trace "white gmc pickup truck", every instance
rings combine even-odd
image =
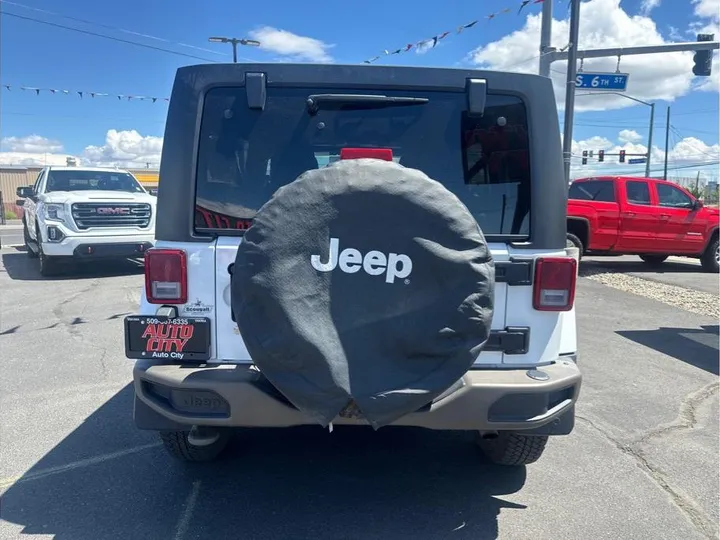
[[[142,257],[147,249],[154,246],[155,214],[156,198],[145,190],[135,177],[127,171],[109,168],[63,167],[48,166],[40,172],[33,186],[17,188],[17,196],[25,200],[23,206],[24,240],[28,255],[39,259],[41,275],[48,276],[55,274],[62,263],[93,259]]]

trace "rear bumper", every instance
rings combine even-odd
[[[142,360],[136,362],[133,374],[136,395],[135,422],[140,429],[177,430],[193,425],[232,427],[286,427],[316,423],[291,405],[254,367],[246,365],[185,366],[156,364]],[[539,368],[547,380],[532,379],[527,369],[475,370],[467,372],[459,382],[429,405],[396,421],[393,425],[420,427],[441,430],[529,431],[539,434],[567,434],[573,429],[574,406],[579,394],[582,376],[576,363],[570,359],[560,358],[556,362]],[[332,422],[337,425],[368,425],[362,420],[338,417]]]

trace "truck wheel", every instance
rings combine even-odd
[[[718,273],[720,264],[720,247],[718,238],[716,237],[709,245],[701,257],[701,263],[704,271],[710,273]]]
[[[37,235],[38,254],[40,265],[40,274],[44,277],[50,277],[56,275],[59,269],[59,265],[56,258],[45,255],[42,246],[42,242],[40,233],[38,230]]]
[[[32,249],[31,249],[29,244],[31,241],[28,234],[27,225],[23,219],[23,232],[24,244],[26,251],[27,255],[31,258],[38,258],[38,253]]]
[[[518,466],[530,464],[538,460],[542,455],[549,438],[548,436],[531,436],[508,432],[499,432],[496,438],[481,438],[478,434],[477,444],[480,449],[487,458],[493,463],[508,466]]]
[[[646,263],[654,266],[659,265],[665,261],[668,257],[668,255],[640,255],[640,258]]]
[[[188,439],[190,431],[171,431],[169,432],[159,432],[165,450],[173,457],[182,461],[189,462],[207,462],[215,460],[227,446],[229,439],[229,434],[224,431],[218,432],[218,437],[213,441],[201,446],[193,444]]]
[[[575,235],[571,233],[567,233],[566,238],[567,242],[566,243],[566,247],[574,247],[578,249],[581,258],[584,252],[584,247],[582,241]]]

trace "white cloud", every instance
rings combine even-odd
[[[641,6],[641,13],[648,16],[651,11],[659,6],[662,0],[643,0]]]
[[[63,152],[63,145],[59,142],[35,135],[24,137],[5,137],[0,142],[0,164],[5,165],[29,166],[66,165],[67,157],[75,157],[79,165],[116,166],[123,168],[145,168],[148,162],[152,168],[159,166],[162,146],[162,137],[142,136],[136,130],[118,131],[113,129],[107,132],[104,145],[88,145],[80,155],[72,155]]]
[[[635,143],[640,142],[644,138],[634,130],[623,129],[625,130],[620,131],[618,138],[621,142],[626,143]]]
[[[249,33],[252,38],[261,42],[260,48],[268,51],[276,53],[288,60],[305,60],[313,62],[332,62],[333,60],[328,51],[334,46],[320,40],[305,36],[301,36],[285,30],[275,28],[268,26],[264,26]]]
[[[136,130],[120,131],[112,129],[107,132],[105,143],[101,146],[87,146],[80,157],[83,162],[89,162],[101,166],[145,167],[147,163],[159,165],[162,146],[162,137],[148,136],[142,136]]]
[[[627,159],[640,156],[628,156],[632,154],[647,154],[647,145],[639,144],[643,137],[633,131],[623,129],[618,135],[617,139],[622,144],[617,144],[604,137],[592,137],[588,139],[577,141],[573,140],[572,147],[571,177],[583,177],[601,173],[605,170],[611,169],[617,171],[625,167],[633,171],[644,169],[644,165],[638,165],[620,164],[617,155],[606,155],[605,161],[601,163],[597,161],[597,150],[603,150],[608,154],[618,154],[620,150],[625,150]],[[675,175],[680,173],[684,176],[694,176],[702,169],[707,176],[707,168],[710,167],[713,176],[717,177],[720,165],[720,144],[709,145],[703,141],[694,137],[686,137],[679,141],[670,150],[668,154],[668,162],[669,170],[682,167]],[[651,156],[651,170],[662,169],[665,157],[665,151],[653,145]],[[583,150],[594,151],[594,157],[589,159],[587,165],[583,166],[580,162]]]
[[[720,19],[720,0],[692,0],[694,15],[701,18],[707,18],[715,20]]]
[[[58,141],[53,140],[34,134],[24,137],[5,137],[0,140],[0,150],[17,153],[55,153],[63,151],[63,145]]]
[[[662,44],[666,42],[652,19],[642,15],[631,16],[622,9],[619,0],[590,0],[582,3],[580,14],[580,48],[603,48]],[[692,91],[692,52],[678,52],[663,54],[629,56],[621,58],[620,71],[629,73],[628,94],[643,100],[673,100]],[[538,73],[538,49],[541,17],[537,14],[528,16],[522,28],[496,41],[480,47],[471,52],[471,60],[483,67],[492,69]],[[576,97],[576,110],[599,110],[616,109],[633,106],[633,102],[617,95],[608,94],[604,95],[592,94]],[[555,84],[556,96],[559,108],[563,109],[565,80],[567,61],[553,63],[551,76]],[[586,71],[614,72],[617,66],[617,58],[586,59],[583,66]],[[566,45],[568,33],[568,20],[553,20],[552,45],[559,48]],[[694,10],[706,13],[705,3],[717,3],[718,0],[699,0]],[[703,86],[711,82],[702,81]]]

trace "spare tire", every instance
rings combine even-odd
[[[340,161],[328,167],[304,173],[292,183],[280,188],[258,212],[239,247],[232,277],[232,305],[238,327],[252,359],[269,381],[296,407],[325,427],[347,407],[358,411],[375,430],[425,406],[460,379],[470,367],[488,339],[493,315],[495,268],[485,238],[473,216],[454,194],[421,172],[394,163],[371,159]]]

